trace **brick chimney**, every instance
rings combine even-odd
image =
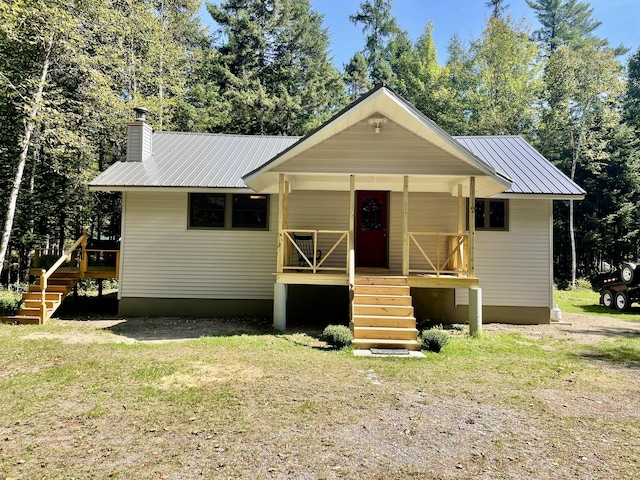
[[[136,115],[136,119],[128,124],[127,149],[126,162],[143,162],[152,156],[152,137],[153,129],[146,123],[146,119],[148,112],[146,108],[138,107],[134,109]]]

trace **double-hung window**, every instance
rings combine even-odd
[[[508,199],[497,199],[481,198],[475,200],[475,226],[477,230],[484,230],[505,231],[509,231],[509,204]]]
[[[205,228],[214,229],[235,229],[268,230],[269,195],[255,194],[206,193],[189,193],[188,228],[193,229]]]

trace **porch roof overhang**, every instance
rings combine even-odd
[[[305,137],[281,152],[269,161],[242,177],[245,184],[257,192],[274,193],[278,191],[278,177],[284,173],[293,190],[349,190],[349,176],[356,175],[357,189],[370,189],[403,191],[403,176],[410,176],[411,191],[458,193],[458,185],[463,185],[463,195],[469,196],[470,177],[476,177],[476,196],[492,196],[508,190],[513,183],[509,177],[495,170],[420,112],[415,107],[384,85],[380,85]],[[375,119],[384,119],[377,132],[375,128]]]
[[[290,186],[290,190],[341,191],[350,191],[350,174],[329,173],[288,172],[284,175]],[[458,185],[462,185],[462,196],[469,197],[470,181],[470,176],[440,175],[414,175],[408,175],[411,192],[448,193],[456,197],[458,193]],[[374,190],[394,192],[403,192],[405,174],[380,174],[356,173],[355,178],[356,190]],[[490,197],[505,191],[503,185],[486,176],[476,177],[476,197]],[[279,190],[278,177],[279,171],[263,178],[264,182],[259,185],[254,183],[253,190],[262,193],[276,194]]]

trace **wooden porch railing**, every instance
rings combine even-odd
[[[284,257],[283,271],[297,271],[310,272],[315,274],[322,271],[344,272],[347,273],[349,266],[349,231],[335,230],[314,230],[292,229],[284,229],[283,232],[287,253]],[[313,238],[313,252],[304,252],[296,242],[293,236],[293,233],[311,235]],[[345,266],[325,266],[326,262],[343,243],[346,251],[344,262],[340,259],[337,263]],[[319,244],[319,238],[322,236],[329,236],[331,235],[337,238],[326,252],[322,249],[322,256],[318,260]],[[300,258],[304,265],[299,265],[294,259]],[[334,254],[334,259],[338,257]]]
[[[87,243],[87,235],[85,230],[83,233],[73,245],[66,250],[48,270],[41,269],[39,282],[40,284],[40,290],[41,296],[39,317],[40,315],[40,323],[45,323],[47,311],[46,302],[46,294],[48,279],[54,272],[66,262],[68,258],[73,259],[77,258],[75,251],[80,247],[84,250]]]
[[[61,267],[66,263],[77,276],[78,279],[87,277],[91,267],[95,267],[91,263],[101,263],[98,261],[92,262],[92,257],[98,260],[106,254],[113,254],[112,257],[115,262],[113,275],[107,275],[111,278],[119,278],[120,250],[92,249],[87,248],[88,239],[86,229],[81,236],[66,250],[60,254],[60,250],[56,248],[43,248],[35,249],[34,258],[34,266],[39,267],[45,257],[49,257],[58,256],[57,260],[47,269],[43,268],[32,270],[30,273],[39,275],[39,284],[41,296],[39,317],[40,315],[40,323],[45,323],[47,310],[46,307],[46,292],[49,278]],[[103,275],[98,278],[105,278]]]
[[[409,232],[409,237],[411,244],[408,253],[409,257],[408,261],[409,269],[409,273],[415,273],[432,274],[438,277],[442,275],[470,276],[468,256],[469,254],[468,244],[469,240],[469,233],[414,232]],[[427,268],[412,268],[411,261],[411,247],[416,248],[427,265]]]

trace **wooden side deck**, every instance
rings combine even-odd
[[[57,272],[78,275],[79,278],[96,279],[117,279],[119,276],[118,270],[116,266],[111,267],[109,266],[88,266],[84,272],[81,271],[80,267],[61,267],[57,269]],[[30,268],[29,274],[36,277],[41,275],[41,269],[37,268]]]
[[[64,299],[74,288],[80,279],[119,279],[120,250],[111,248],[88,248],[88,238],[85,230],[82,235],[70,248],[63,252],[48,248],[37,249],[34,258],[35,267],[30,269],[30,275],[35,276],[35,282],[29,286],[29,290],[23,294],[22,305],[19,311],[14,315],[6,317],[0,317],[0,321],[4,322],[26,324],[43,324],[53,315]]]

